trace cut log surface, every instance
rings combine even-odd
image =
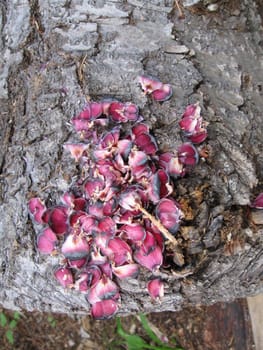
[[[221,1],[217,11],[211,13],[201,1],[195,6],[183,6],[184,1],[130,0],[124,1],[48,0],[11,0],[0,4],[0,49],[0,97],[1,103],[0,174],[0,303],[6,308],[85,314],[90,311],[84,296],[74,291],[66,291],[53,279],[53,270],[62,258],[39,255],[35,247],[36,233],[28,214],[27,201],[37,195],[49,205],[55,204],[60,196],[69,186],[79,171],[67,153],[63,151],[63,143],[78,140],[69,122],[72,117],[82,109],[87,99],[99,100],[106,97],[135,102],[156,136],[161,148],[173,150],[181,143],[178,122],[185,107],[191,103],[199,102],[205,119],[209,122],[208,129],[209,136],[204,145],[207,156],[201,158],[199,163],[191,173],[176,182],[176,196],[185,211],[185,219],[178,234],[186,261],[185,266],[168,270],[161,268],[158,273],[165,283],[165,293],[161,303],[153,304],[146,290],[146,283],[151,274],[143,270],[137,280],[120,281],[121,301],[120,314],[169,310],[173,311],[189,305],[210,304],[221,301],[229,301],[263,292],[262,274],[263,270],[262,219],[255,223],[248,205],[263,188],[263,97],[263,60],[262,37],[263,5],[261,0]],[[143,94],[135,79],[142,74],[154,76],[172,85],[174,93],[171,99],[162,104],[154,103]],[[177,4],[181,7],[184,17],[180,15]]]

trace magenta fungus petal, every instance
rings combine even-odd
[[[162,88],[163,84],[157,79],[153,78],[149,76],[139,76],[139,79],[138,79],[142,89],[146,94],[150,94],[154,91]]]
[[[90,288],[86,297],[89,303],[93,305],[99,301],[109,299],[113,299],[117,300],[119,297],[119,289],[117,285],[108,277],[106,275],[102,275],[101,279],[95,284]]]
[[[144,151],[132,151],[129,158],[129,166],[132,167],[138,167],[143,166],[148,163],[148,158]]]
[[[127,262],[130,262],[132,259],[132,252],[131,248],[125,241],[118,237],[116,237],[109,240],[108,245],[109,252],[108,252],[110,260],[113,260],[115,265],[118,266],[122,265]]]
[[[75,289],[81,292],[87,292],[89,288],[89,283],[88,285],[89,279],[89,274],[85,272],[82,272],[81,274],[76,277],[76,280],[74,286]]]
[[[117,145],[118,151],[121,156],[124,160],[127,160],[133,145],[131,141],[127,139],[123,139],[119,140]]]
[[[255,199],[250,206],[253,208],[259,209],[263,209],[263,192],[259,194]]]
[[[95,218],[100,218],[104,217],[104,211],[103,213],[104,207],[104,203],[98,200],[94,203],[91,203],[88,207],[88,213],[92,216],[97,217]]]
[[[126,120],[125,116],[124,115],[124,104],[120,102],[114,101],[116,102],[112,102],[109,107],[108,112],[112,120],[116,122],[125,122]]]
[[[42,202],[40,198],[36,197],[30,199],[28,205],[29,211],[32,215],[35,222],[42,224],[43,222],[42,217],[45,211],[46,211],[46,207],[44,203]]]
[[[116,224],[114,220],[110,217],[103,217],[99,222],[98,226],[99,230],[108,234],[109,234],[110,237],[113,237],[115,235],[116,231]]]
[[[154,204],[158,203],[160,199],[167,196],[172,193],[173,189],[172,185],[170,184],[169,177],[166,171],[159,169],[156,173],[151,176],[148,187],[148,194],[150,199]]]
[[[107,299],[107,300],[100,301],[91,306],[91,314],[94,319],[99,320],[104,320],[109,319],[115,315],[118,309],[118,307],[117,302],[111,299]]]
[[[109,108],[109,114],[112,120],[113,121],[119,123],[124,123],[128,121],[135,121],[137,120],[139,115],[137,106],[131,103],[112,102]]]
[[[68,228],[68,211],[66,207],[62,206],[57,206],[47,210],[43,215],[43,221],[49,224],[50,228],[57,234],[59,235],[63,235],[67,232]]]
[[[70,269],[66,268],[58,268],[54,273],[54,275],[57,280],[64,288],[72,286],[74,281],[73,279],[73,275]]]
[[[106,251],[107,249],[108,243],[111,238],[113,238],[113,234],[111,232],[99,231],[98,232],[94,232],[93,238],[94,242],[98,248],[103,249],[101,250]]]
[[[164,285],[162,281],[158,278],[157,278],[148,282],[147,286],[148,292],[152,299],[155,300],[160,300],[164,295]]]
[[[146,235],[144,240],[140,246],[145,255],[149,254],[155,247],[157,244],[157,243],[154,236],[150,231],[146,231]]]
[[[68,258],[68,263],[69,267],[79,269],[83,267],[86,263],[87,262],[87,258],[85,256],[85,258],[74,260],[69,260]]]
[[[162,169],[166,170],[170,177],[177,179],[179,176],[184,176],[185,172],[184,166],[179,160],[178,156],[175,155],[171,152],[165,152],[159,156],[159,162],[158,160],[159,165]]]
[[[135,143],[139,148],[141,150],[147,154],[148,155],[153,155],[157,153],[158,147],[155,138],[151,135],[147,133],[140,133],[135,139]]]
[[[125,115],[127,119],[127,121],[136,121],[138,119],[139,115],[138,112],[139,114],[138,108],[135,104],[131,103],[126,103],[125,106]]]
[[[184,118],[179,121],[179,125],[180,127],[187,135],[190,134],[190,135],[194,133],[196,128],[198,125],[198,121],[197,119],[192,117],[193,116],[189,116]]]
[[[186,108],[182,117],[183,118],[192,117],[197,118],[201,115],[200,114],[201,109],[198,103],[196,104],[192,104],[186,107]]]
[[[132,263],[130,264],[128,264],[120,266],[113,266],[112,270],[114,275],[120,279],[132,278],[136,278],[138,276],[139,272],[139,268],[138,264]]]
[[[87,257],[90,249],[89,244],[86,239],[86,238],[80,236],[82,235],[69,234],[66,239],[61,248],[62,253],[67,259],[72,260],[78,260]]]
[[[141,201],[141,198],[137,191],[128,189],[127,191],[122,192],[122,193],[119,200],[119,205],[126,210],[131,211],[136,210],[139,203],[140,205]]]
[[[90,122],[86,120],[82,119],[73,118],[72,120],[71,118],[71,123],[72,123],[74,127],[77,132],[85,132],[90,130],[91,128],[91,122]]]
[[[134,138],[136,139],[140,134],[145,133],[143,134],[148,133],[148,135],[150,130],[148,125],[143,123],[138,123],[136,124],[132,127],[132,133]]]
[[[180,218],[182,214],[176,202],[172,200],[167,198],[163,198],[158,204],[156,208],[156,214],[158,218],[165,227],[172,233],[176,233],[179,227]]]
[[[73,209],[77,211],[85,211],[87,203],[86,199],[82,197],[80,197],[75,199],[74,198],[73,205]]]
[[[70,214],[69,219],[69,223],[71,227],[75,227],[79,225],[79,219],[86,214],[84,211],[74,211]]]
[[[102,101],[101,101],[103,112],[104,115],[107,116],[109,115],[109,108],[112,102],[113,102],[112,99],[106,99]]]
[[[116,198],[111,198],[111,199],[104,203],[103,210],[103,215],[106,216],[112,216],[116,210],[117,208],[117,202]]]
[[[136,262],[143,266],[152,271],[156,270],[162,265],[163,261],[163,257],[161,249],[159,246],[155,246],[147,255],[142,247],[136,250],[133,256]]]
[[[86,234],[91,234],[95,231],[97,230],[98,223],[96,219],[92,216],[88,214],[87,214],[80,216],[78,220],[81,228]]]
[[[51,254],[55,249],[55,247],[57,243],[57,239],[56,235],[50,228],[46,228],[38,235],[37,240],[37,247],[39,251],[43,254]]]
[[[94,265],[89,265],[91,266],[87,266],[83,271],[87,273],[89,277],[88,282],[88,286],[92,286],[98,283],[102,276],[102,274],[101,270],[98,266]]]
[[[82,111],[76,116],[73,118],[80,119],[90,120],[92,117],[91,110],[89,102]]]
[[[95,200],[99,198],[101,192],[104,188],[105,184],[103,180],[99,179],[87,179],[84,185],[85,195],[86,193],[86,198],[89,199]]]
[[[199,159],[199,156],[197,151],[195,147],[190,143],[183,143],[179,148],[177,152],[178,152],[178,157],[181,163],[182,163],[185,165],[189,165],[193,166],[197,164]]]
[[[64,144],[64,148],[68,151],[69,151],[71,155],[75,160],[77,162],[79,162],[83,155],[87,150],[89,145],[80,143],[78,144]]]
[[[206,130],[205,130],[198,132],[192,135],[188,136],[188,139],[195,144],[198,144],[203,142],[207,137],[207,135],[208,135]]]
[[[106,256],[105,256],[100,253],[100,249],[96,247],[94,247],[93,250],[90,255],[91,255],[90,259],[92,264],[97,265],[101,265],[106,263],[107,261],[108,260]]]
[[[92,102],[94,101],[90,102],[90,110],[91,116],[92,118],[96,118],[100,117],[103,112],[103,104],[100,102]]]
[[[148,164],[148,158],[145,152],[141,151],[131,151],[128,162],[131,172],[132,176],[133,176],[137,179],[139,179],[144,176],[147,177],[152,173]]]
[[[161,102],[166,101],[172,96],[173,90],[172,92],[172,87],[168,84],[163,84],[161,88],[153,91],[152,94],[153,99],[156,101]]]
[[[120,135],[120,129],[119,127],[115,127],[110,131],[105,134],[100,142],[99,146],[102,148],[110,148],[117,145]]]
[[[179,123],[180,128],[184,131],[185,136],[193,143],[198,144],[202,142],[206,139],[207,135],[207,131],[206,129],[207,123],[202,121],[203,120],[200,114],[201,109],[199,105],[195,104],[196,105],[191,105],[187,107]]]
[[[65,192],[61,197],[61,201],[62,201],[64,205],[70,208],[73,207],[73,203],[75,199],[75,195],[74,197],[73,193],[69,192]]]
[[[125,233],[128,239],[135,242],[139,241],[143,241],[145,239],[146,233],[145,229],[141,224],[137,223],[130,223],[122,226],[121,226],[120,230]]]
[[[87,292],[91,286],[95,285],[101,278],[101,272],[100,268],[95,265],[91,265],[86,267],[81,270],[82,271],[77,277],[75,284],[75,289],[80,291],[83,292]]]
[[[100,269],[104,275],[111,279],[112,279],[112,265],[108,262],[105,263],[101,265],[100,264]]]

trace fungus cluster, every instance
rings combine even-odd
[[[158,270],[163,262],[167,242],[173,247],[176,255],[177,240],[175,236],[183,215],[179,205],[173,197],[174,181],[183,176],[198,162],[198,152],[194,145],[204,141],[207,135],[206,125],[200,114],[200,108],[198,104],[188,106],[179,123],[186,142],[181,145],[177,151],[161,152],[154,137],[135,104],[109,100],[97,102],[88,102],[82,112],[72,118],[71,123],[79,135],[81,141],[75,144],[69,143],[63,146],[78,163],[81,170],[78,178],[61,198],[61,203],[47,208],[40,198],[36,197],[29,200],[29,211],[33,220],[39,227],[37,238],[37,249],[44,254],[60,254],[62,258],[61,265],[54,271],[55,278],[64,288],[72,288],[85,294],[86,300],[90,305],[91,315],[97,319],[108,319],[116,313],[120,304],[120,291],[118,280],[137,277],[141,268],[149,269],[152,273]],[[149,77],[141,76],[139,81],[143,91],[157,101],[164,101],[171,97],[172,91],[171,86]],[[159,299],[163,294],[164,288],[162,280],[153,276],[147,286],[151,299]],[[123,123],[128,123],[129,127],[124,128]]]

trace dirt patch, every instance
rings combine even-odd
[[[171,312],[153,313],[146,316],[150,327],[158,337],[165,345],[173,347],[175,343],[187,350],[224,350],[228,349],[235,350],[253,350],[254,344],[251,323],[246,300],[242,299],[229,303],[218,303],[211,306],[189,307],[185,308],[180,312]],[[104,321],[94,321],[90,317],[74,318],[58,314],[36,313],[22,312],[19,316],[19,321],[13,331],[14,345],[6,338],[6,332],[9,328],[10,323],[14,317],[14,312],[2,310],[0,315],[4,313],[8,321],[6,327],[0,327],[0,339],[2,339],[0,350],[55,350],[59,349],[80,350],[114,350],[122,350],[127,348],[125,344],[116,331],[116,319]],[[143,328],[138,316],[121,317],[121,325],[127,333],[139,335],[150,345],[151,341]]]

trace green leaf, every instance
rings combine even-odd
[[[128,350],[142,350],[145,348],[147,348],[147,343],[140,337],[136,335],[131,335],[125,332],[121,324],[120,318],[117,318],[117,332],[120,336],[126,340],[126,345],[128,346]]]
[[[49,323],[52,328],[55,328],[56,324],[56,320],[52,317],[54,316],[49,315],[47,318],[47,319]]]
[[[7,339],[10,344],[14,344],[14,338],[13,331],[9,329],[8,329],[5,334]]]
[[[129,335],[126,339],[128,347],[129,350],[142,350],[146,348],[148,348],[147,344],[140,336],[134,335]]]
[[[20,315],[18,311],[15,311],[13,315],[13,319],[15,320],[19,320],[20,319]]]
[[[145,315],[143,314],[139,314],[140,320],[143,327],[147,334],[156,345],[155,347],[152,347],[156,350],[183,350],[182,348],[176,347],[171,347],[162,342],[156,335],[150,327],[147,319]],[[176,345],[175,343],[174,345]]]
[[[160,345],[164,345],[164,344],[156,335],[150,327],[147,319],[145,315],[141,314],[139,315],[141,323],[148,336],[156,343],[154,344]]]
[[[11,322],[9,324],[9,329],[13,329],[16,328],[17,324],[17,321],[15,319],[11,320]]]
[[[2,311],[0,314],[0,323],[1,327],[5,327],[7,324],[7,319],[4,313]]]

